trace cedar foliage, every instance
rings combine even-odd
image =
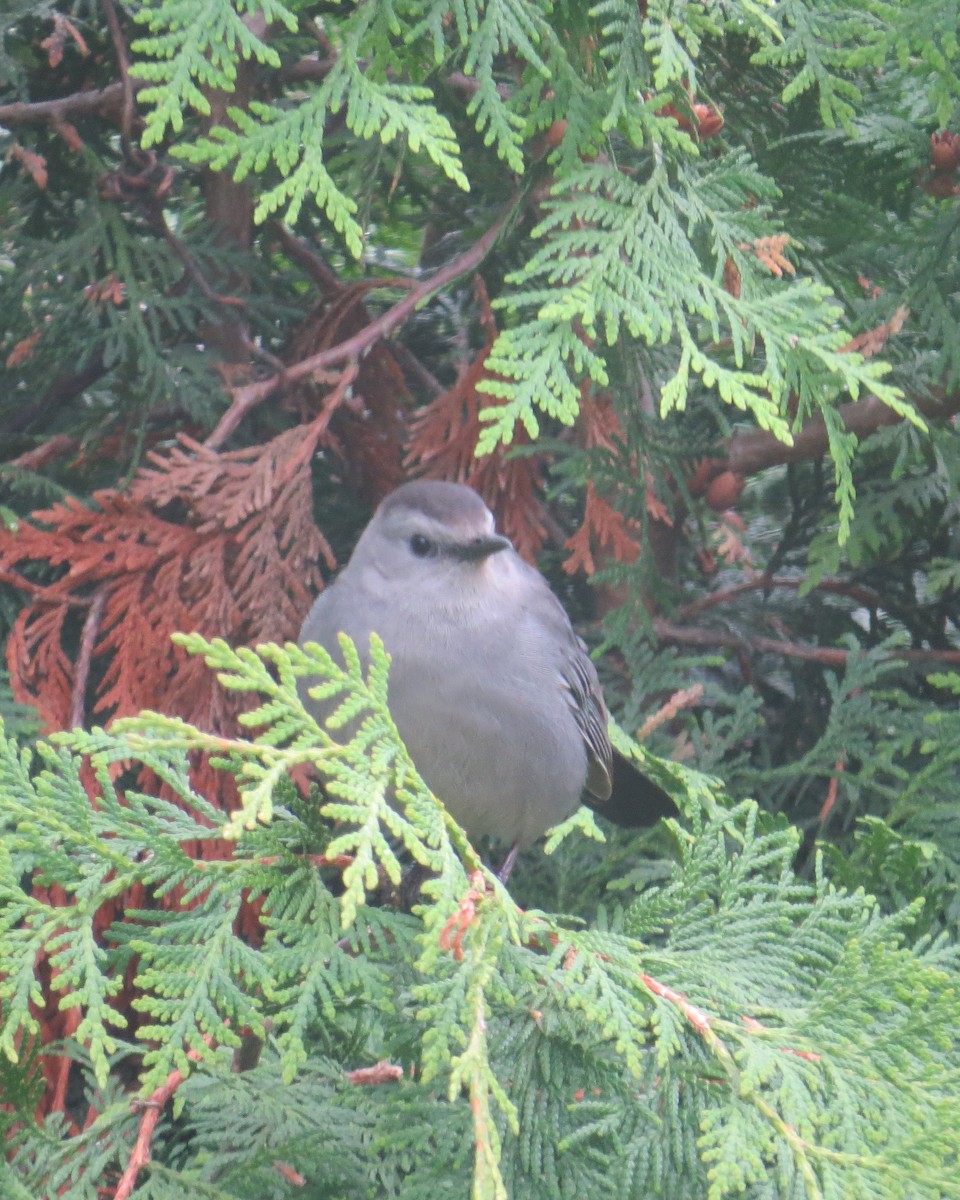
[[[156,713],[120,720],[113,731],[62,735],[33,762],[8,742],[3,762],[5,839],[3,1049],[15,1057],[40,1028],[26,1001],[39,998],[33,967],[38,954],[51,953],[53,990],[85,1015],[76,1030],[86,1076],[84,1133],[60,1141],[61,1115],[47,1119],[45,1151],[37,1162],[36,1137],[24,1133],[4,1174],[29,1194],[85,1195],[91,1181],[117,1178],[140,1116],[111,1081],[117,1062],[136,1056],[145,1093],[184,1073],[181,1141],[174,1122],[161,1142],[145,1195],[171,1196],[209,1187],[226,1194],[420,1195],[428,1188],[478,1196],[608,1194],[611,1183],[628,1194],[835,1195],[949,1194],[956,1111],[951,1029],[960,1015],[949,953],[943,944],[905,945],[913,911],[886,917],[866,894],[798,880],[791,867],[798,835],[761,819],[753,802],[719,806],[701,778],[678,767],[664,771],[686,794],[687,827],[670,821],[675,865],[664,884],[642,890],[592,926],[516,905],[415,774],[386,707],[389,659],[375,641],[367,678],[349,645],[343,670],[324,652],[265,646],[259,655],[192,636],[183,643],[217,669],[225,687],[258,693],[259,705],[243,717],[255,740],[225,739]],[[226,859],[193,858],[182,843],[218,836],[214,810],[189,784],[187,752],[211,749],[239,783],[243,803],[231,826],[237,849]],[[363,905],[381,870],[399,883],[398,844],[435,873],[420,920]],[[324,843],[303,804],[275,806],[278,779],[305,762],[326,774],[331,799],[322,812],[343,821],[343,831]],[[346,745],[312,722],[296,696],[295,677],[319,673],[342,703],[332,725],[361,716],[360,732]],[[182,887],[182,905],[132,907],[98,940],[90,898]],[[139,758],[174,789],[176,802],[114,786],[114,767]],[[139,1049],[125,1035],[128,1020],[111,1002],[134,961]],[[256,947],[235,931],[243,893],[259,898],[264,940]],[[21,875],[58,883],[65,896],[55,906],[12,883]],[[256,1067],[237,1076],[230,1064],[246,1038],[268,1041]],[[98,783],[95,808],[81,780],[80,753],[88,756]],[[321,874],[348,855],[338,899]],[[349,1067],[380,1059],[367,1089]],[[386,801],[388,785],[404,800],[401,813]]]
[[[960,920],[957,679],[958,314],[957,14],[948,2],[600,0],[596,5],[367,3],[342,8],[225,0],[48,5],[16,0],[0,37],[2,320],[0,600],[7,655],[0,796],[0,1192],[11,1197],[338,1196],[957,1196],[956,937]],[[508,895],[415,775],[386,709],[387,658],[375,647],[369,678],[288,645],[324,575],[345,555],[374,503],[408,473],[465,479],[484,495],[523,554],[539,561],[602,645],[605,690],[622,723],[665,757],[644,764],[677,794],[682,819],[643,837],[598,828],[582,813],[522,862]],[[316,673],[363,724],[352,743],[309,720],[293,683]],[[413,860],[436,872],[412,917],[394,907],[401,870]]]

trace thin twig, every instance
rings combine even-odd
[[[685,625],[709,609],[726,603],[749,591],[779,588],[798,590],[806,585],[807,581],[802,578],[785,578],[765,574],[739,584],[704,596],[683,607],[676,616],[677,624]],[[909,615],[888,599],[868,588],[839,579],[826,579],[814,584],[810,589],[844,597],[864,607],[874,614],[881,609],[905,624],[910,625]],[[741,648],[742,665],[749,666],[746,657]],[[929,651],[933,654],[942,653],[938,651]]]
[[[247,303],[245,298],[220,294],[209,284],[195,260],[186,247],[170,228],[159,203],[151,203],[149,207],[149,220],[154,231],[165,240],[184,267],[187,274],[204,297],[215,304],[231,307],[245,307]]]
[[[284,362],[270,351],[255,342],[250,335],[248,329],[241,326],[239,332],[243,346],[252,357],[260,360],[265,363],[276,372],[282,372],[286,369]]]
[[[432,398],[446,390],[433,373],[402,343],[396,342],[391,345],[391,350],[401,370],[409,381],[420,385]]]
[[[764,637],[746,637],[722,630],[679,626],[660,619],[653,621],[653,630],[661,640],[682,644],[724,647],[739,651],[758,653],[769,653],[816,662],[826,666],[844,667],[853,652],[831,647],[822,647]],[[889,658],[920,667],[949,664],[960,665],[960,650],[927,650],[893,649],[885,651]]]
[[[698,683],[689,688],[677,691],[660,709],[649,717],[635,734],[635,740],[642,743],[648,738],[653,731],[672,720],[678,712],[685,708],[694,706],[699,703],[703,696],[704,689],[702,684]]]
[[[47,603],[55,606],[87,607],[91,605],[92,601],[90,597],[77,597],[63,594],[54,590],[56,585],[48,586],[35,583],[16,572],[8,569],[0,568],[0,582],[26,592],[34,597],[35,602]]]
[[[271,223],[271,228],[287,255],[310,275],[327,296],[335,296],[348,292],[353,294],[378,289],[415,289],[419,284],[413,275],[398,275],[354,281],[346,284],[333,272],[321,255],[309,247],[281,221]]]
[[[406,296],[359,332],[338,345],[325,349],[290,366],[284,372],[234,390],[232,403],[204,445],[218,449],[247,413],[282,388],[314,375],[319,370],[345,362],[356,362],[380,340],[386,337],[407,320],[423,302],[441,288],[477,267],[491,249],[514,210],[517,198],[515,194],[493,224],[476,243],[425,280],[413,287]]]
[[[818,415],[809,419],[795,436],[793,444],[788,446],[766,431],[758,430],[731,436],[725,444],[726,456],[721,456],[726,468],[741,476],[750,476],[770,466],[819,458],[829,449],[829,440],[824,419]],[[883,427],[900,423],[905,418],[874,396],[864,400],[842,405],[837,410],[845,429],[863,440]],[[960,390],[945,396],[921,396],[912,398],[913,405],[923,416],[939,422],[960,412]]]
[[[272,229],[287,255],[303,269],[318,285],[326,298],[331,298],[356,285],[345,285],[332,270],[320,254],[308,246],[279,220],[272,224]],[[406,347],[399,343],[394,343],[391,350],[401,370],[409,381],[420,385],[426,393],[432,397],[441,393],[445,388],[420,360]],[[379,287],[394,286],[395,280],[380,280],[375,284]],[[410,287],[416,286],[416,280],[405,280],[404,285]]]
[[[335,412],[346,397],[359,371],[359,362],[353,361],[347,365],[336,385],[324,399],[319,414],[311,421],[302,427],[302,437],[297,452],[289,457],[283,472],[286,478],[291,477],[314,452],[318,440],[326,430]]]
[[[325,397],[319,415],[303,427],[303,436],[298,453],[288,461],[287,466],[290,471],[300,464],[304,456],[312,454],[318,437],[323,433],[334,413],[344,398],[358,371],[358,364],[355,360],[345,368],[332,391]],[[239,425],[253,404],[238,401],[239,394],[248,392],[250,388],[243,388],[234,393],[235,399],[223,416],[215,429],[204,442],[203,447],[218,451]]]
[[[332,295],[342,290],[344,286],[322,257],[307,246],[283,222],[277,221],[270,224],[286,254],[302,268],[319,286],[325,294]]]
[[[8,461],[0,464],[0,473],[10,468],[15,468],[27,471],[37,471],[52,461],[70,454],[77,450],[80,444],[76,438],[61,433],[57,434],[31,449]]]
[[[747,592],[777,588],[798,589],[804,586],[806,581],[799,578],[772,577],[768,575],[762,575],[726,589],[708,594],[685,606],[678,612],[677,620],[685,624],[708,609],[724,604]],[[881,597],[869,590],[860,586],[846,583],[842,580],[828,579],[815,584],[812,589],[847,597],[872,610],[886,607]]]
[[[85,698],[95,642],[98,634],[107,596],[107,588],[105,584],[101,584],[93,595],[90,608],[84,621],[74,675],[70,721],[69,728],[85,728]]]
[[[131,159],[133,150],[132,130],[135,113],[135,99],[133,86],[130,74],[130,63],[129,56],[113,0],[102,0],[108,26],[114,46],[121,75],[122,103],[121,114],[121,145],[125,159]]]
[[[114,1195],[114,1200],[127,1200],[133,1192],[140,1173],[150,1163],[152,1136],[164,1108],[185,1080],[186,1076],[176,1068],[169,1074],[165,1083],[157,1087],[149,1097],[142,1101],[136,1101],[135,1105],[143,1109],[136,1141]],[[200,1060],[200,1052],[194,1049],[187,1052],[187,1057],[195,1062]],[[208,1046],[212,1046],[212,1039],[205,1035],[204,1040]]]

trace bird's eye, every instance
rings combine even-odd
[[[410,547],[413,554],[418,557],[425,557],[429,555],[433,549],[433,545],[429,538],[421,534],[415,534],[411,536],[409,543]]]

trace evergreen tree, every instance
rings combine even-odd
[[[7,738],[0,752],[0,1195],[7,1197],[572,1197],[958,1197],[957,938],[960,921],[958,518],[960,92],[956,6],[944,0],[630,0],[324,5],[245,0],[14,3],[0,34],[1,389],[0,578],[9,676],[0,699]],[[579,813],[523,859],[508,894],[415,773],[386,708],[389,661],[376,644],[370,673],[291,646],[307,607],[383,494],[411,474],[463,479],[481,491],[522,554],[541,564],[596,647],[607,696],[624,730],[615,735],[677,797],[681,818],[639,838]],[[295,679],[323,675],[342,719],[319,729],[299,704]],[[433,871],[412,916],[396,904],[402,871],[413,861]]]

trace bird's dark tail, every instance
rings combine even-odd
[[[675,803],[663,789],[644,775],[635,763],[615,751],[613,757],[613,779],[611,796],[604,801],[588,795],[583,796],[584,802],[598,814],[618,825],[629,828],[649,827],[663,817],[674,817],[678,815],[678,809]]]

